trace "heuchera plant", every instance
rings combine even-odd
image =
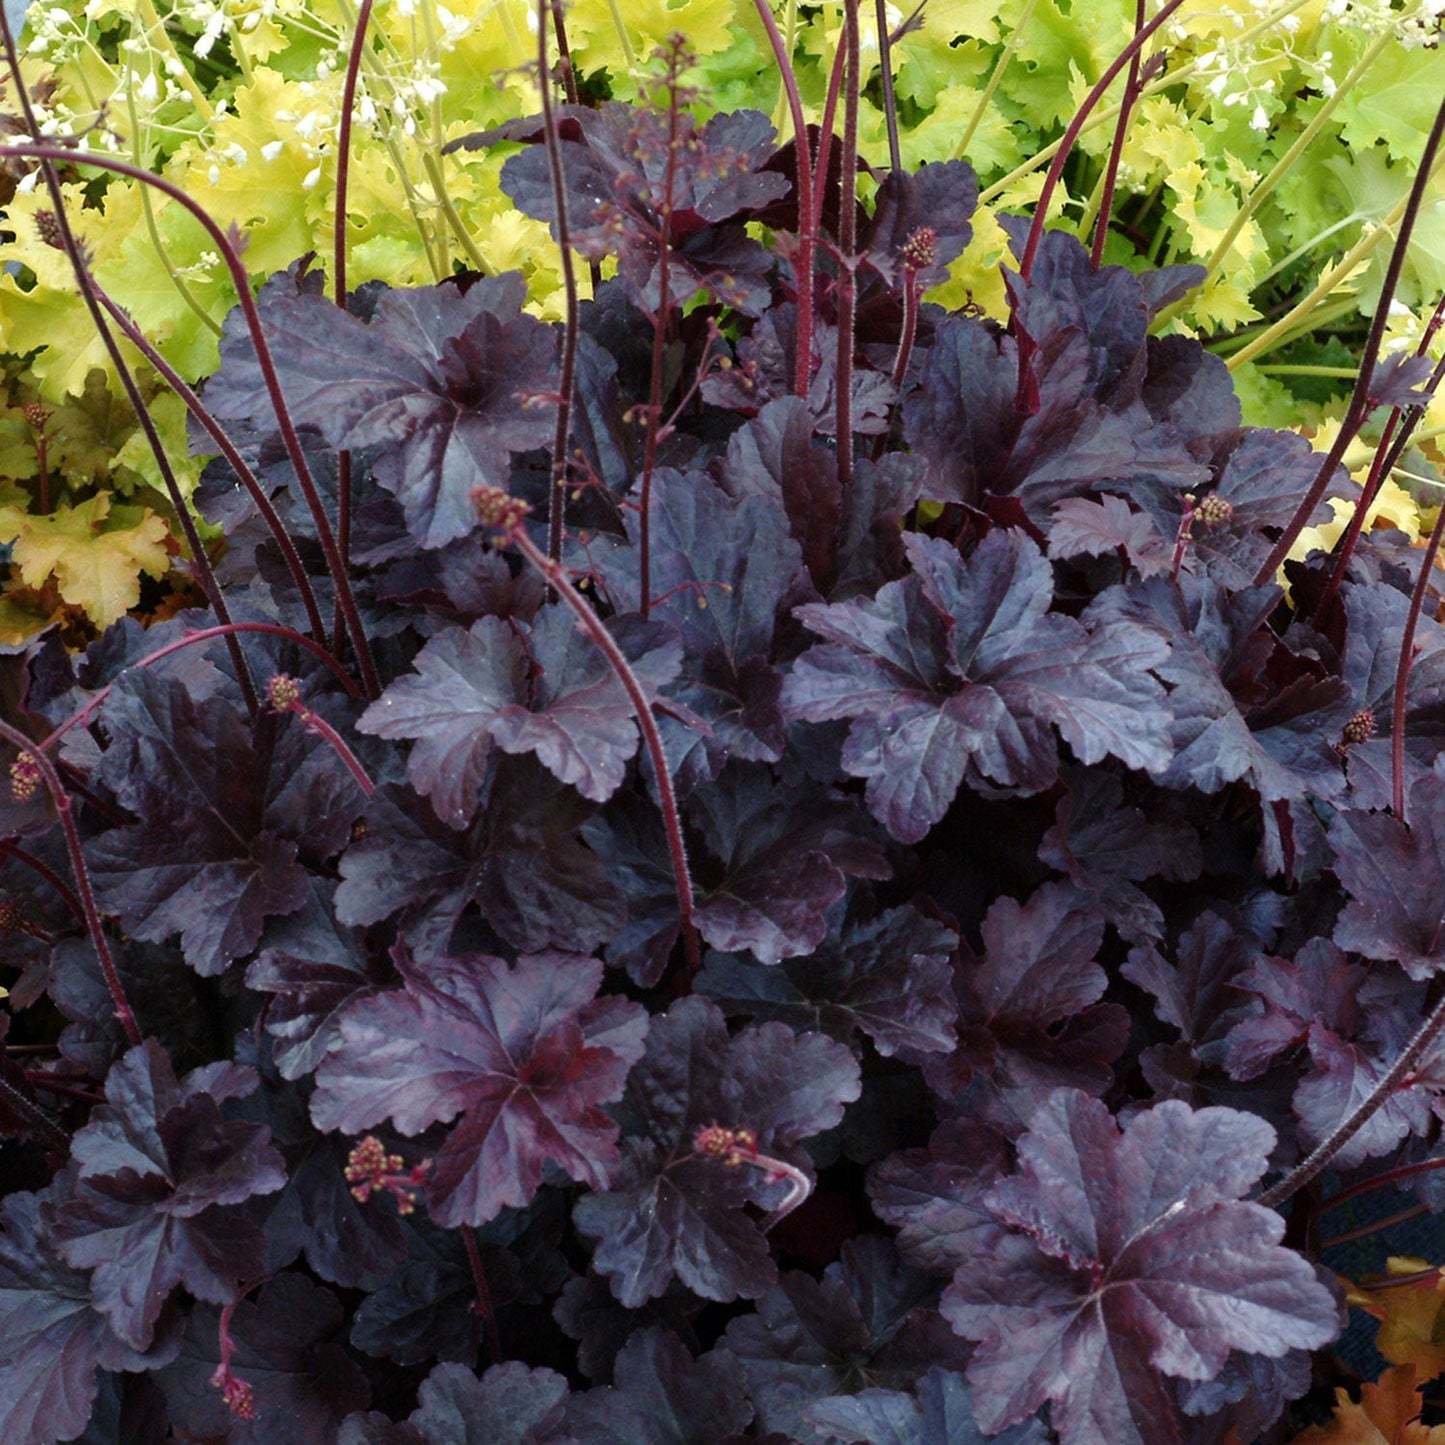
[[[664,48],[650,107],[562,105],[462,143],[510,149],[502,184],[559,241],[565,321],[529,315],[520,277],[463,272],[429,287],[356,289],[302,257],[252,295],[230,234],[195,208],[243,297],[198,395],[98,287],[63,206],[57,165],[124,165],[24,134],[7,146],[54,196],[43,225],[71,262],[122,379],[128,336],[186,403],[206,467],[199,503],[227,544],[188,557],[206,607],[112,627],[81,655],[51,631],[5,659],[0,873],[11,1007],[0,1022],[0,1440],[263,1440],[268,1445],[944,1442],[1172,1445],[1290,1439],[1330,1405],[1344,1294],[1323,1263],[1325,1209],[1383,1184],[1432,1191],[1441,1153],[1445,857],[1445,637],[1431,589],[1435,548],[1371,529],[1280,568],[1346,481],[1339,458],[1371,415],[1386,417],[1380,468],[1405,445],[1443,369],[1426,355],[1377,363],[1395,264],[1338,443],[1321,455],[1293,434],[1245,428],[1225,366],[1193,340],[1148,334],[1201,272],[1104,267],[1076,237],[1016,218],[1007,326],[919,301],[968,242],[977,183],[963,160],[883,176],[871,208],[856,200],[860,41],[854,5],[842,32],[841,133],[775,135],[756,112],[692,119],[683,40]],[[1344,1411],[1423,1408],[1408,1371]],[[1445,126],[1441,107],[1402,224],[1402,252]],[[579,301],[572,257],[618,267]],[[556,18],[542,5],[536,39],[544,75]],[[1175,7],[1168,4],[1117,60],[1125,68]]]

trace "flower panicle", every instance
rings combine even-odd
[[[398,1212],[406,1216],[414,1211],[418,1193],[424,1184],[430,1165],[429,1159],[423,1161],[408,1171],[401,1156],[387,1153],[380,1140],[373,1135],[367,1135],[351,1150],[344,1173],[353,1197],[365,1204],[375,1192],[390,1193],[396,1201]]]

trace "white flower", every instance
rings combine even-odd
[[[281,153],[284,147],[284,140],[273,140],[261,146],[261,155],[268,162],[273,162]]]
[[[322,167],[319,164],[306,174],[301,183],[303,189],[310,190],[315,188],[320,179],[322,171]]]
[[[1250,121],[1251,128],[1260,132],[1266,132],[1269,128],[1269,117],[1262,103],[1256,105]]]

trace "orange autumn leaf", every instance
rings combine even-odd
[[[1289,1445],[1445,1445],[1445,1426],[1428,1427],[1418,1422],[1422,1404],[1414,1366],[1391,1367],[1373,1384],[1364,1384],[1359,1403],[1352,1402],[1344,1389],[1337,1390],[1337,1405],[1334,1418],[1327,1425],[1311,1427],[1293,1438]]]

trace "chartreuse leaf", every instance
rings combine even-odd
[[[95,625],[104,629],[136,605],[140,597],[140,576],[162,577],[169,568],[168,527],[148,509],[113,508],[110,494],[102,492],[77,505],[62,503],[46,515],[30,515],[13,506],[0,507],[0,542],[11,542],[14,562],[25,587],[40,588],[53,577],[63,600],[83,609]]]

